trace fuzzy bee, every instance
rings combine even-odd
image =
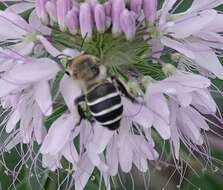
[[[111,130],[115,130],[119,128],[120,124],[123,114],[123,106],[121,98],[121,93],[133,101],[135,101],[134,97],[129,93],[126,87],[123,82],[119,80],[114,77],[108,77],[107,72],[105,66],[101,65],[98,59],[91,55],[85,55],[83,54],[71,60],[67,66],[67,74],[75,80],[78,80],[83,91],[83,95],[79,97],[75,100],[75,104],[78,106],[78,110],[81,117],[81,119],[86,118],[86,114],[81,105],[84,101],[85,102],[89,111],[92,116],[93,120],[96,120],[100,125],[105,127]]]

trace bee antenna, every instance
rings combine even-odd
[[[84,37],[82,41],[82,42],[81,46],[80,51],[82,51],[83,46],[86,40],[88,33],[89,32],[87,32]]]

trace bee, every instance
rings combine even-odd
[[[127,97],[134,101],[135,101],[134,97],[129,93],[123,82],[114,77],[110,77],[108,76],[106,67],[101,64],[100,63],[99,59],[91,55],[85,54],[81,54],[81,55],[71,60],[67,66],[67,70],[66,73],[75,80],[79,81],[81,87],[83,91],[83,95],[82,95],[75,100],[75,103],[78,107],[78,111],[81,117],[80,122],[85,116],[84,111],[80,105],[85,102],[90,113],[93,119],[98,122],[101,126],[105,127],[111,130],[115,130],[119,128],[121,120],[123,116],[123,107],[121,95],[123,94]]]

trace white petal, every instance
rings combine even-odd
[[[201,44],[202,43],[189,43],[189,44],[194,50],[195,60],[194,58],[195,63],[199,65],[201,67],[211,72],[216,75],[219,79],[223,79],[223,67],[219,60],[217,56],[213,51],[212,49],[206,46]]]
[[[9,81],[19,85],[33,82],[37,82],[41,80],[47,80],[51,79],[56,75],[59,70],[57,63],[50,59],[46,58],[41,58],[39,59],[33,59],[23,64],[17,65],[11,70],[10,70],[4,78]]]
[[[60,163],[60,159],[62,159],[58,156],[60,155],[50,156],[52,155],[43,155],[42,160],[42,164],[44,168],[48,167],[51,171],[55,171],[57,169],[62,167]]]
[[[48,53],[54,57],[55,57],[61,54],[61,52],[57,49],[44,37],[40,35],[37,36],[38,41],[39,39],[40,41]]]
[[[94,134],[93,139],[91,144],[91,148],[94,152],[99,154],[102,153],[108,144],[112,137],[115,132],[108,129],[104,127],[98,126],[100,125],[95,125],[94,128]]]
[[[168,28],[166,31],[166,32],[172,34],[170,35],[176,38],[185,38],[197,33],[198,32],[200,31],[211,22],[214,21],[215,18],[217,14],[217,11],[213,10],[206,10],[204,11],[203,11],[198,14],[196,12],[196,14],[192,16],[190,15],[185,16],[187,17],[183,17],[176,22],[173,26]]]
[[[177,98],[179,102],[182,107],[186,107],[190,105],[192,101],[192,94],[190,93],[181,93],[183,94],[179,94],[178,93]]]
[[[34,112],[33,115],[33,119],[34,133],[37,143],[40,144],[42,143],[42,141],[46,134],[47,133],[45,127],[43,123],[43,116],[38,106],[35,106],[35,109],[32,111]]]
[[[127,173],[130,172],[131,168],[132,168],[133,156],[133,152],[131,146],[131,144],[130,144],[128,139],[126,138],[124,142],[123,142],[121,147],[119,149],[119,158],[120,164],[122,171]]]
[[[19,106],[14,110],[14,111],[10,117],[6,125],[6,132],[9,133],[13,130],[20,119],[21,115],[20,113]]]
[[[94,164],[96,166],[98,166],[99,165],[101,161],[99,155],[91,150],[88,150],[87,153],[89,158],[93,165]]]
[[[20,38],[28,33],[33,31],[29,25],[26,22],[23,18],[16,14],[9,12],[4,11],[0,11],[0,25],[5,27],[0,27],[0,35],[4,36],[8,38],[15,39]]]
[[[16,44],[12,46],[10,46],[10,49],[17,53],[19,55],[26,56],[31,55],[29,54],[33,51],[34,43],[35,42],[29,42],[23,41],[23,42]]]
[[[204,116],[203,116],[197,111],[193,108],[191,107],[187,107],[189,108],[185,109],[185,113],[186,111],[187,113],[190,117],[191,119],[194,123],[198,129],[200,129],[209,130],[209,126],[206,122],[204,118]]]
[[[43,113],[46,116],[50,116],[48,115],[52,114],[53,108],[53,104],[51,94],[49,83],[46,81],[42,81],[38,83],[34,86],[34,97]]]
[[[60,90],[64,99],[66,104],[71,112],[74,112],[72,111],[76,110],[75,99],[81,95],[82,94],[80,86],[78,82],[79,81],[74,80],[66,75],[65,74],[60,83]]]
[[[22,3],[16,3],[10,6],[6,9],[4,10],[7,11],[12,12],[16,14],[19,14],[24,12],[30,9],[34,8],[34,3],[24,2],[20,2]]]
[[[65,144],[69,142],[72,130],[74,129],[75,123],[76,123],[72,114],[68,115],[64,114],[55,121],[51,126],[46,137],[45,138],[40,150],[41,153],[46,154],[48,153],[52,155],[55,155],[63,149]]]
[[[8,144],[4,146],[6,147],[4,147],[6,151],[9,151],[14,148],[17,144],[22,143],[22,137],[20,133],[17,133],[12,139],[9,143],[6,143]]]
[[[78,162],[79,158],[79,156],[75,146],[74,146],[73,142],[71,142],[64,146],[63,150],[62,148],[62,153],[67,160],[72,163],[77,162]]]
[[[146,93],[146,102],[149,109],[155,114],[159,115],[159,117],[163,119],[168,123],[169,123],[169,110],[166,98],[165,97],[162,93],[151,95],[150,94],[149,88]]]
[[[141,172],[144,172],[148,171],[148,166],[146,158],[142,155],[138,154],[134,154],[134,158],[133,161],[136,166]]]
[[[191,6],[188,10],[187,13],[188,11],[188,13],[197,11],[201,10],[214,8],[222,4],[223,2],[222,0],[194,0]]]
[[[35,10],[33,11],[32,12],[29,17],[29,22],[33,29],[34,28],[37,32],[38,30],[41,34],[46,35],[51,35],[52,30],[48,27],[42,24],[38,16],[37,15]]]
[[[113,176],[117,175],[118,171],[118,151],[116,141],[118,139],[114,138],[113,139],[107,147],[106,152],[106,159],[109,169],[109,174]]]
[[[161,41],[164,45],[177,51],[192,59],[195,59],[195,55],[194,52],[187,47],[186,46],[185,44],[179,42],[172,39],[166,37],[162,37]]]
[[[215,18],[214,22],[209,23],[205,28],[204,31],[213,31],[211,32],[219,33],[223,31],[223,14],[217,14],[217,16]]]
[[[183,111],[182,111],[179,113],[181,117],[180,118],[185,126],[184,127],[184,131],[187,135],[189,139],[190,138],[195,144],[201,145],[203,144],[203,140],[201,135],[200,132],[200,131],[196,126],[192,120],[189,115],[188,115]]]
[[[154,127],[163,139],[165,140],[169,139],[171,135],[170,132],[170,126],[162,119],[158,116],[156,116],[154,117],[154,121],[153,125]]]
[[[159,23],[161,27],[163,24],[165,24],[165,23],[167,19],[167,15],[168,17],[169,12],[177,0],[165,0],[163,5],[160,19],[160,23]]]
[[[84,190],[85,187],[94,169],[94,167],[86,155],[84,155],[81,159],[80,157],[80,161],[78,165],[80,167],[78,167],[73,175],[73,176],[75,180],[75,189],[78,190]]]

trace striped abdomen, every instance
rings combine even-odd
[[[109,128],[110,130],[114,130],[118,128],[120,126],[120,122],[122,117],[123,110],[123,106],[121,101],[121,97],[118,90],[117,90],[113,84],[109,82],[105,82],[91,89],[86,95],[87,104],[92,115],[95,119],[98,122],[103,126]]]

